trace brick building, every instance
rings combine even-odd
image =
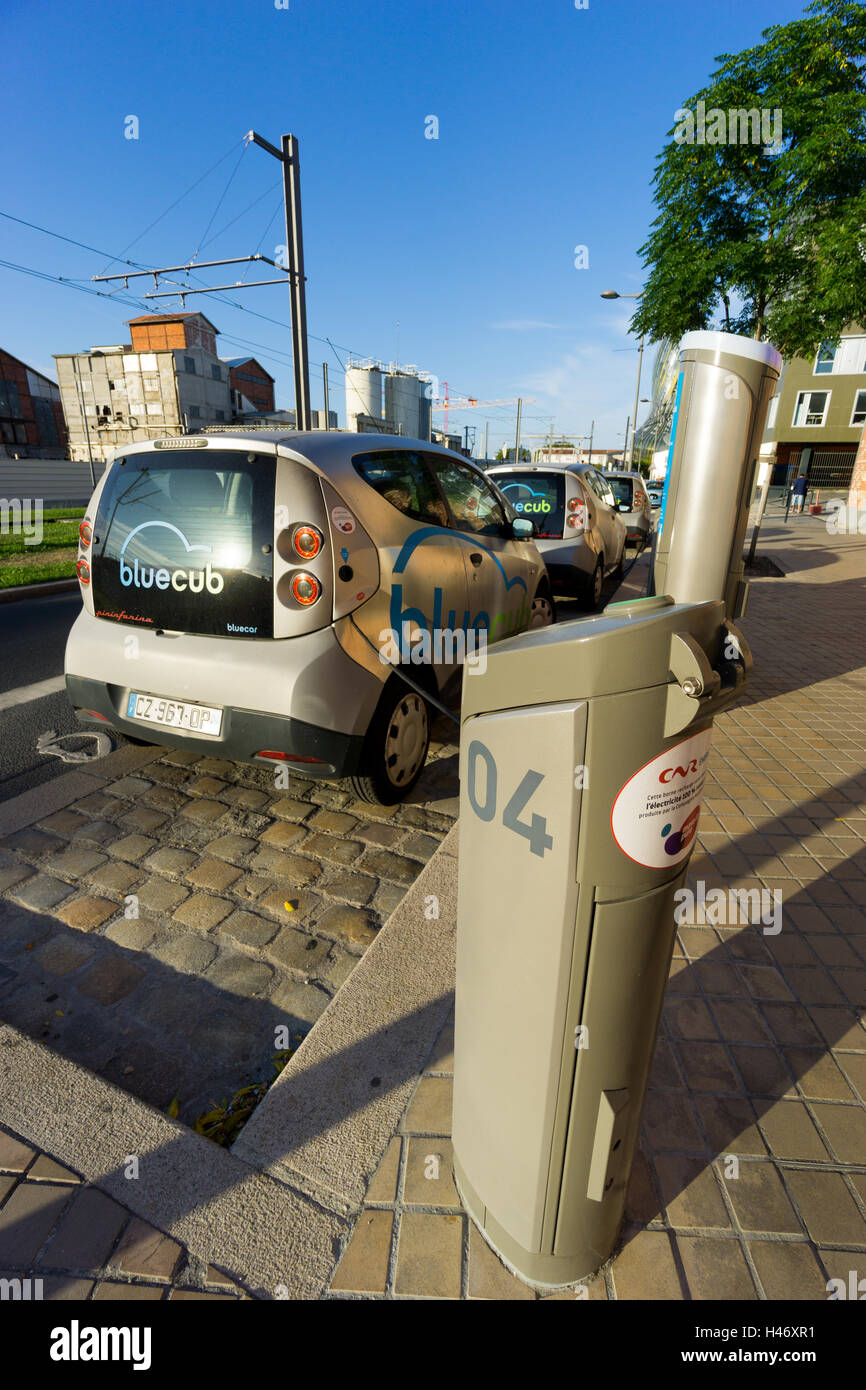
[[[53,381],[0,348],[0,456],[27,458],[65,457],[67,438],[59,388]]]
[[[252,357],[236,357],[231,359],[223,359],[224,364],[228,367],[233,407],[237,414],[243,413],[247,408],[242,405],[239,398],[244,397],[258,414],[269,414],[275,411],[274,383],[275,379]]]

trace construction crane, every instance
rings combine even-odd
[[[439,396],[434,399],[431,409],[435,411],[444,410],[443,425],[443,431],[447,436],[448,430],[448,413],[450,409],[459,410],[517,405],[518,398],[499,400],[483,400],[467,397],[450,398],[448,392],[448,382],[443,382],[444,393],[441,405]],[[535,403],[535,398],[524,398],[522,404]]]

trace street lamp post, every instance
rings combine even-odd
[[[631,418],[632,423],[632,437],[630,450],[627,457],[625,447],[623,462],[624,468],[629,466],[633,460],[634,440],[636,429],[637,412],[639,401],[639,395],[645,337],[642,332],[639,347],[639,357],[633,410]],[[601,292],[601,297],[609,300],[621,298],[631,298],[638,299],[642,298],[642,292],[633,294],[624,294],[611,290]]]

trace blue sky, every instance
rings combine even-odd
[[[0,218],[0,258],[85,285],[120,255],[149,266],[275,250],[283,241],[279,164],[242,137],[253,127],[274,143],[290,130],[300,141],[313,405],[322,405],[321,361],[329,361],[332,403],[344,419],[341,361],[351,352],[417,364],[450,384],[450,392],[486,399],[534,397],[524,408],[523,436],[562,430],[587,435],[594,418],[596,445],[620,445],[633,396],[638,352],[627,334],[629,303],[601,301],[602,289],[636,292],[643,282],[639,249],[654,214],[650,187],[654,165],[678,107],[707,80],[717,55],[756,44],[764,27],[798,18],[806,7],[793,0],[591,0],[583,11],[570,0],[288,0],[288,9],[263,0],[128,4],[6,0],[2,21],[6,128],[2,211],[96,248],[85,250]],[[129,340],[124,322],[142,309],[0,268],[0,345],[29,364],[54,375],[52,353]],[[293,405],[287,290],[275,286],[226,295],[190,298],[221,329],[221,356],[252,352],[277,378],[277,405]],[[514,439],[514,408],[452,413],[451,425],[490,423],[490,450]],[[206,272],[212,284],[236,280],[245,267]],[[587,246],[589,269],[575,269],[575,246]],[[139,139],[123,138],[129,115],[139,118]],[[438,140],[424,138],[428,116],[438,117]],[[164,312],[179,302],[149,302]]]

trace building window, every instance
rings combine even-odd
[[[211,374],[214,380],[222,380],[221,374],[221,370],[219,366],[215,364],[211,364]]]
[[[215,412],[215,416],[216,420],[221,421],[225,421],[225,411],[217,409]]]
[[[765,429],[769,430],[775,427],[780,396],[776,395],[771,399],[768,412]]]
[[[13,381],[0,379],[0,414],[7,416],[21,416],[20,402],[17,384]]]
[[[833,372],[834,362],[837,348],[837,344],[831,342],[822,344],[818,352],[815,363],[813,374],[828,374]]]
[[[189,413],[190,418],[200,418],[201,413],[199,405],[193,405],[189,407],[188,415]]]
[[[824,424],[831,393],[826,391],[805,391],[798,394],[792,423],[794,427],[823,426]]]
[[[190,374],[196,374],[196,366],[195,359],[186,355],[184,358],[184,371]]]
[[[851,426],[861,426],[866,424],[866,390],[859,390],[855,394],[854,406],[851,419]]]

